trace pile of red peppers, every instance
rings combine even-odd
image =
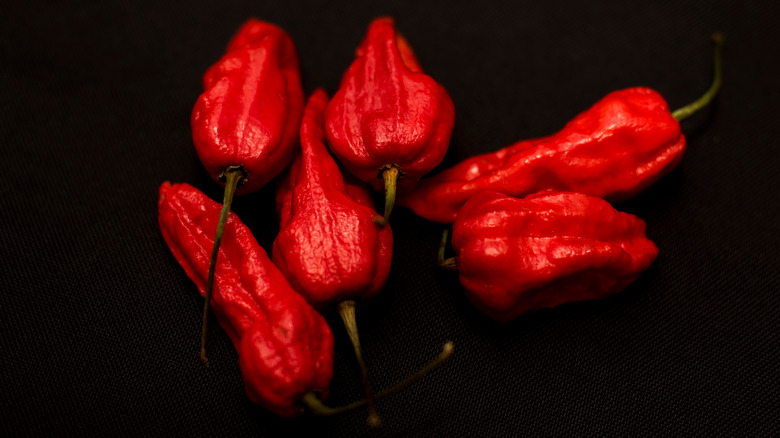
[[[629,213],[618,212],[609,202],[634,197],[680,163],[686,144],[679,122],[709,103],[720,88],[720,35],[716,35],[715,74],[711,88],[698,100],[672,113],[659,93],[643,87],[614,91],[548,137],[521,141],[492,153],[472,157],[431,177],[426,176],[445,156],[455,122],[454,103],[443,86],[424,73],[408,42],[396,30],[392,18],[374,19],[332,99],[320,88],[305,101],[297,54],[291,38],[278,26],[250,18],[229,42],[225,55],[203,75],[204,90],[193,108],[191,124],[195,150],[209,174],[226,188],[221,206],[191,185],[163,183],[159,192],[159,224],[162,236],[176,259],[204,297],[201,357],[206,364],[206,338],[210,308],[236,348],[248,398],[277,415],[292,417],[307,410],[326,416],[367,405],[370,425],[380,424],[375,401],[398,390],[438,366],[453,352],[450,342],[433,362],[397,385],[374,395],[362,355],[355,314],[359,303],[380,293],[391,271],[393,237],[388,218],[396,202],[423,218],[452,226],[452,247],[457,256],[445,259],[449,230],[445,230],[439,250],[438,266],[457,270],[466,296],[476,308],[497,321],[509,321],[529,312],[572,302],[606,297],[624,290],[654,262],[659,250],[645,235],[645,222]],[[335,309],[341,316],[354,349],[365,390],[365,399],[346,406],[329,407],[324,404],[333,372],[334,336],[321,313]],[[234,195],[258,190],[274,181],[280,228],[269,258],[240,219],[230,211]],[[370,189],[385,193],[383,214],[378,214]]]

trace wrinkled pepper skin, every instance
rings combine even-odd
[[[237,188],[236,194],[252,192],[262,187],[283,170],[293,158],[304,101],[304,95],[301,83],[297,53],[290,37],[280,27],[255,19],[249,19],[228,44],[227,53],[203,75],[204,91],[195,103],[191,120],[193,141],[199,158],[212,178],[219,182],[224,171],[230,166],[241,166],[246,174],[245,182]]]
[[[254,402],[279,415],[288,417],[297,416],[302,412],[300,400],[305,393],[314,392],[325,398],[333,372],[334,340],[330,329],[322,316],[294,291],[282,274],[274,265],[246,227],[234,213],[230,213],[225,230],[215,273],[215,284],[211,306],[220,324],[230,337],[239,355],[239,363],[248,397]],[[216,227],[221,206],[190,185],[164,183],[159,190],[159,225],[164,238],[174,256],[201,293],[205,295],[206,276]]]
[[[491,190],[519,197],[544,190],[569,191],[584,193],[616,201],[627,199],[642,191],[671,170],[681,161],[686,144],[678,121],[671,115],[667,104],[657,92],[647,88],[630,88],[611,93],[572,120],[559,132],[548,137],[519,142],[498,151],[469,158],[450,168],[420,182],[413,192],[400,196],[397,203],[410,209],[423,218],[442,223],[452,223],[460,207],[474,194],[483,190]]]
[[[327,142],[332,152],[349,172],[379,191],[383,189],[383,180],[377,176],[383,166],[394,164],[400,167],[405,176],[398,183],[399,193],[414,186],[421,176],[427,173],[440,163],[447,151],[454,124],[455,112],[453,103],[447,91],[429,76],[423,73],[408,43],[396,30],[392,18],[377,18],[369,26],[367,34],[356,52],[356,59],[344,74],[340,87],[328,106],[325,117]]]
[[[280,231],[273,245],[272,258],[296,290],[319,309],[346,299],[367,298],[377,295],[385,283],[389,273],[392,255],[392,233],[389,226],[380,226],[374,220],[379,217],[373,208],[370,194],[364,185],[346,184],[339,168],[325,146],[323,127],[327,96],[323,90],[318,90],[310,98],[305,110],[300,133],[302,151],[278,186],[277,193],[277,208],[280,218]]]
[[[479,192],[462,207],[453,225],[452,245],[457,255],[457,269],[468,298],[480,310],[495,320],[506,322],[527,312],[554,307],[564,303],[607,297],[623,290],[654,262],[658,252],[657,246],[645,236],[645,223],[635,216],[617,211],[606,201],[589,195],[561,192],[543,192],[521,199],[494,192]]]

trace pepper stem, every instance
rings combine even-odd
[[[437,259],[437,264],[440,268],[444,269],[453,270],[457,269],[457,258],[455,257],[444,259],[445,250],[448,236],[448,231],[446,228],[443,232]]]
[[[711,37],[714,43],[713,68],[714,69],[713,80],[710,87],[700,98],[693,102],[672,112],[672,116],[679,121],[684,120],[711,102],[717,94],[721,85],[722,79],[722,47],[725,39],[722,33],[716,33]]]
[[[368,376],[367,368],[364,362],[357,328],[355,312],[356,302],[353,300],[346,300],[339,302],[337,307],[353,346],[356,358],[360,369],[366,397],[366,403],[369,411],[368,424],[373,427],[379,426],[380,422],[380,418],[376,410],[375,401]]]
[[[201,345],[200,358],[207,367],[209,364],[206,354],[206,343],[208,327],[208,312],[213,290],[214,274],[215,268],[223,233],[236,189],[246,176],[242,168],[232,166],[227,168],[223,174],[226,180],[225,185],[223,204],[216,232],[210,260],[206,286],[205,298],[202,321]]]
[[[389,164],[380,169],[380,174],[384,182],[385,194],[385,205],[383,218],[376,222],[381,226],[383,226],[387,224],[395,202],[397,187],[397,181],[405,175],[402,170],[397,164]]]
[[[447,360],[452,354],[454,349],[452,341],[444,344],[441,354],[432,361],[412,375],[391,387],[375,395],[374,400],[379,400],[396,393],[407,386],[423,377],[435,369]],[[366,398],[350,404],[337,407],[330,407],[322,403],[314,392],[308,392],[302,399],[303,404],[314,414],[320,416],[328,416],[343,413],[367,404]]]

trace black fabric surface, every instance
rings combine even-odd
[[[0,423],[4,432],[24,436],[92,435],[109,436],[483,436],[778,436],[778,424],[779,194],[778,3],[770,1],[524,2],[500,1],[286,2],[140,2],[6,2],[0,9],[0,281]],[[623,293],[605,300],[567,305],[499,324],[478,313],[466,300],[455,273],[438,271],[434,263],[442,228],[398,207],[391,221],[395,239],[393,267],[383,294],[358,308],[358,325],[374,388],[386,388],[433,359],[447,339],[454,342],[455,354],[444,366],[402,392],[379,402],[382,428],[369,430],[364,409],[333,417],[279,418],[250,403],[244,393],[236,354],[226,334],[215,325],[209,337],[211,368],[198,360],[202,298],[167,249],[157,227],[157,189],[164,180],[191,183],[219,201],[222,193],[200,164],[191,143],[190,116],[205,70],[220,57],[228,40],[243,21],[252,15],[282,26],[297,44],[306,93],[323,86],[332,95],[372,17],[391,14],[415,50],[424,69],[450,91],[458,117],[445,165],[525,139],[551,134],[610,91],[640,84],[658,90],[675,109],[699,97],[711,81],[711,32],[726,34],[723,90],[714,104],[681,124],[689,143],[682,165],[641,195],[615,207],[642,217],[661,252],[653,266]],[[337,406],[362,398],[359,375],[346,333],[334,312],[326,314],[336,337],[335,373],[328,403]],[[234,209],[267,249],[277,233],[272,186],[235,200]]]

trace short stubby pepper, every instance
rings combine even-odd
[[[484,190],[496,191],[519,197],[543,190],[575,191],[615,200],[626,199],[642,191],[676,166],[682,158],[685,147],[685,138],[681,131],[679,122],[670,114],[667,104],[657,92],[647,88],[631,88],[610,93],[588,110],[578,115],[556,134],[538,139],[522,141],[494,152],[471,157],[432,177],[421,180],[414,191],[399,197],[398,204],[409,208],[423,218],[442,223],[453,223],[460,207],[474,194]]]
[[[229,336],[238,352],[239,363],[248,397],[254,402],[279,415],[289,417],[301,414],[304,397],[326,397],[333,372],[334,342],[332,333],[325,320],[305,299],[294,291],[283,275],[274,265],[246,227],[234,213],[230,213],[225,229],[216,270],[212,307],[219,322]],[[159,225],[164,239],[176,259],[201,293],[205,295],[207,270],[221,206],[190,185],[164,183],[159,190]]]
[[[356,58],[344,75],[339,89],[328,106],[325,115],[327,141],[332,152],[350,173],[370,184],[377,190],[386,192],[385,219],[389,218],[397,191],[401,192],[410,190],[423,175],[430,171],[441,162],[448,148],[455,117],[454,105],[447,91],[429,76],[423,73],[408,43],[395,29],[393,20],[389,18],[377,18],[370,25],[366,36],[356,52]]]
[[[565,192],[543,192],[520,199],[495,192],[485,191],[474,195],[461,209],[452,228],[452,246],[457,255],[455,259],[439,260],[444,267],[457,267],[460,279],[468,298],[476,307],[495,320],[506,322],[525,313],[566,303],[607,297],[623,290],[653,263],[658,253],[657,246],[645,236],[645,223],[635,216],[615,210],[608,202],[594,196]]]
[[[228,44],[227,53],[203,75],[204,90],[194,106],[191,119],[193,140],[199,158],[213,179],[224,182],[226,169],[241,168],[243,183],[235,190],[237,194],[252,192],[262,187],[284,170],[294,156],[298,130],[304,102],[297,53],[290,37],[280,27],[255,19],[249,19]]]
[[[207,282],[206,300],[204,304],[201,350],[201,359],[208,365],[205,349],[209,306],[215,264],[227,215],[230,210],[234,194],[248,193],[259,189],[284,170],[294,156],[298,128],[302,113],[304,96],[300,78],[297,53],[290,37],[279,27],[253,18],[246,22],[228,44],[227,53],[203,75],[204,91],[195,104],[191,119],[193,140],[198,156],[211,177],[225,185],[224,200],[216,232]]]
[[[287,277],[296,290],[316,306],[321,308],[348,298],[368,298],[376,295],[384,285],[389,273],[392,255],[392,233],[390,227],[382,227],[375,222],[378,216],[374,209],[364,204],[370,197],[367,188],[345,184],[341,171],[324,144],[323,115],[328,98],[323,90],[318,90],[311,97],[306,107],[300,132],[302,151],[278,186],[277,193],[277,209],[280,215],[280,231],[273,245],[272,258]],[[352,196],[358,191],[357,200]]]
[[[280,218],[280,231],[273,245],[272,258],[285,274],[293,287],[313,304],[321,308],[338,302],[338,309],[352,341],[361,370],[370,412],[369,423],[376,425],[379,421],[375,408],[366,369],[362,359],[355,317],[355,300],[369,298],[378,294],[386,282],[391,265],[393,240],[390,225],[380,225],[380,218],[370,204],[370,195],[366,187],[355,184],[346,184],[337,163],[330,155],[324,143],[324,113],[328,99],[324,90],[317,90],[310,98],[306,107],[300,132],[302,151],[278,186],[277,195],[277,208]]]

